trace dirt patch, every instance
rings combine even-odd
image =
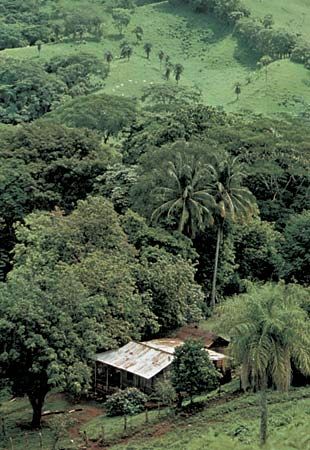
[[[71,417],[75,420],[75,423],[73,427],[69,428],[68,433],[69,431],[69,434],[72,439],[77,439],[81,437],[80,432],[82,425],[88,422],[94,418],[103,415],[103,410],[101,408],[95,407],[85,406],[82,411],[72,413]]]

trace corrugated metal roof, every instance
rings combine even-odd
[[[174,338],[166,338],[162,339],[157,339],[149,341],[142,343],[148,346],[170,354],[173,355],[176,348],[184,344],[184,341]],[[208,352],[211,361],[218,361],[227,358],[225,355],[206,348],[205,350]]]
[[[97,354],[94,360],[119,369],[124,370],[144,378],[146,379],[150,379],[167,367],[172,363],[174,353],[176,348],[184,343],[181,339],[157,339],[141,343],[131,342],[118,349]],[[210,357],[211,361],[219,361],[225,359],[227,356],[208,349],[206,349]]]
[[[181,339],[169,338],[164,338],[160,339],[157,339],[149,341],[144,342],[142,343],[150,347],[170,354],[173,355],[177,347],[184,344],[184,341],[180,340]]]
[[[171,364],[173,358],[170,354],[148,346],[143,343],[130,342],[119,349],[97,354],[95,358],[96,361],[130,372],[146,379],[150,379]]]

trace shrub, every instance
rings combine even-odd
[[[159,380],[155,383],[154,398],[162,405],[166,405],[170,407],[172,406],[176,399],[176,392],[170,380]]]
[[[291,56],[291,60],[294,62],[301,63],[307,63],[307,62],[310,58],[310,44],[304,41],[300,40],[299,40],[293,51]]]
[[[146,401],[147,401],[147,396],[136,388],[126,388],[128,389],[118,391],[112,395],[108,398],[105,404],[108,416],[118,416],[138,414],[144,410]]]
[[[205,350],[202,342],[193,340],[187,340],[184,344],[175,350],[175,357],[172,364],[172,375],[171,380],[178,397],[178,406],[182,406],[182,398],[185,392],[190,398],[192,403],[194,396],[211,391],[217,387],[219,383],[220,374],[216,369],[210,359],[208,354]]]

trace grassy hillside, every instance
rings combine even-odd
[[[100,404],[90,403],[72,403],[61,394],[50,394],[44,409],[50,411],[80,409],[67,415],[51,415],[44,418],[42,432],[43,450],[52,450],[57,434],[59,439],[56,449],[60,448],[76,450],[83,442],[82,435],[86,431],[89,442],[88,448],[99,449],[103,429],[106,441],[110,448],[117,450],[149,450],[153,449],[198,450],[206,448],[207,443],[210,450],[230,449],[239,450],[258,450],[259,404],[259,396],[251,394],[241,395],[234,392],[239,383],[236,381],[224,387],[222,393],[215,392],[199,398],[200,406],[195,413],[184,413],[180,416],[173,416],[168,410],[162,409],[160,413],[156,410],[150,411],[148,417],[149,421],[146,425],[144,413],[129,418],[127,434],[123,430],[123,417],[106,417]],[[310,417],[310,387],[291,390],[287,395],[275,392],[269,392],[269,427],[270,437],[268,450],[306,450],[310,448],[307,427]],[[27,428],[31,415],[31,409],[27,399],[17,399],[13,401],[3,401],[0,405],[0,417],[4,417],[6,436],[0,431],[0,450],[9,450],[11,436],[15,450],[29,449],[40,450],[40,437],[38,431],[31,431]]]
[[[135,8],[130,25],[121,39],[109,18],[105,19],[105,36],[100,43],[86,40],[81,44],[65,42],[43,46],[41,60],[43,61],[60,54],[68,54],[86,51],[103,57],[105,50],[111,50],[115,56],[104,90],[108,93],[129,96],[140,96],[144,86],[165,82],[163,78],[163,69],[159,66],[158,51],[163,49],[173,63],[182,63],[185,69],[181,79],[181,84],[187,86],[198,86],[202,92],[203,100],[212,105],[221,106],[230,111],[250,110],[259,113],[269,114],[282,112],[299,113],[310,103],[310,73],[303,66],[286,61],[275,62],[269,68],[269,79],[267,87],[264,74],[256,71],[256,61],[250,58],[244,49],[240,49],[229,30],[206,15],[197,14],[185,7],[177,9],[165,2]],[[36,47],[29,47],[2,51],[0,58],[7,55],[20,58],[38,59]],[[134,53],[130,61],[119,59],[119,45],[124,39],[134,47]],[[138,44],[132,30],[138,25],[143,27],[144,33],[143,43]],[[150,59],[147,60],[143,48],[145,41],[154,44]],[[242,84],[241,98],[237,102],[233,87],[237,82]],[[103,15],[101,4],[92,3],[91,8],[97,8],[98,14]],[[68,9],[72,3],[66,1],[65,5]],[[255,3],[261,7],[261,3],[253,1]],[[173,79],[168,83],[176,83]]]
[[[120,444],[110,447],[116,450],[149,450],[153,449],[194,450],[202,450],[206,448],[212,450],[229,449],[242,450],[253,450],[258,449],[258,437],[259,431],[258,420],[259,414],[258,397],[253,395],[248,395],[217,403],[193,416],[162,424],[162,432],[159,431],[157,436],[147,440],[147,446],[141,437],[124,444]],[[270,429],[270,442],[265,449],[286,450],[302,450],[309,449],[310,442],[307,430],[307,422],[309,421],[310,407],[309,389],[301,389],[292,392],[287,396],[277,393],[270,394],[269,399]],[[236,441],[231,442],[228,437]]]
[[[310,37],[310,29],[309,25],[310,21],[310,5],[309,0],[260,0],[262,1],[254,0],[242,0],[245,5],[249,8],[254,16],[261,17],[271,13],[273,15],[276,26],[286,28],[304,35],[308,40]]]

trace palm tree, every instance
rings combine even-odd
[[[152,44],[150,43],[145,43],[144,48],[145,51],[147,56],[147,59],[149,59],[152,48]]]
[[[133,50],[131,46],[127,44],[126,44],[121,47],[121,57],[123,58],[127,58],[128,62],[133,52]]]
[[[239,82],[235,84],[235,93],[237,97],[237,102],[239,99],[239,97],[241,93],[241,85]]]
[[[160,197],[160,206],[155,209],[152,215],[152,220],[157,221],[164,215],[168,218],[176,218],[178,231],[187,235],[193,238],[199,230],[203,229],[205,224],[206,219],[211,217],[210,208],[214,201],[212,197],[205,188],[208,174],[208,167],[198,159],[192,156],[182,156],[181,153],[177,153],[174,161],[168,161],[166,168],[166,186],[159,188],[157,191]]]
[[[169,81],[172,69],[172,66],[171,65],[167,65],[165,71],[164,78],[168,81]]]
[[[142,40],[143,32],[144,34],[142,27],[140,26],[136,26],[134,30],[133,31],[134,34],[136,35],[137,41],[138,42]]]
[[[184,68],[181,64],[176,64],[174,68],[175,78],[175,79],[177,82],[178,83],[180,79],[182,72],[183,74]]]
[[[264,56],[259,60],[258,65],[259,68],[265,68],[265,82],[267,86],[268,78],[268,67],[273,61],[273,60],[269,55],[265,55],[267,56]]]
[[[165,56],[165,54],[161,49],[158,54],[158,56],[160,63],[160,68],[162,65],[162,63]]]
[[[214,165],[209,164],[208,167],[210,173],[211,179],[208,185],[209,193],[213,195],[215,206],[213,210],[214,222],[217,229],[217,236],[215,258],[212,284],[211,307],[215,307],[216,297],[216,289],[218,268],[220,245],[223,239],[223,230],[225,221],[229,219],[234,221],[237,219],[244,219],[256,210],[255,198],[247,188],[242,186],[242,182],[246,175],[243,166],[239,161],[238,157],[234,158],[227,156],[220,160],[216,158]]]
[[[291,382],[292,364],[306,376],[310,374],[310,327],[306,312],[301,307],[302,298],[309,294],[300,295],[300,286],[268,283],[263,286],[252,285],[247,293],[231,299],[220,308],[221,320],[218,326],[222,333],[227,333],[231,339],[230,349],[235,362],[241,365],[241,380],[244,388],[251,386],[261,391],[260,443],[264,445],[267,438],[267,394],[266,389],[268,383],[274,385],[278,390],[287,391]]]
[[[109,67],[113,59],[113,55],[111,51],[107,51],[106,53],[105,51],[104,58],[104,60],[108,63]]]
[[[40,56],[42,48],[42,40],[41,42],[40,40],[36,42],[36,44],[39,56]]]

